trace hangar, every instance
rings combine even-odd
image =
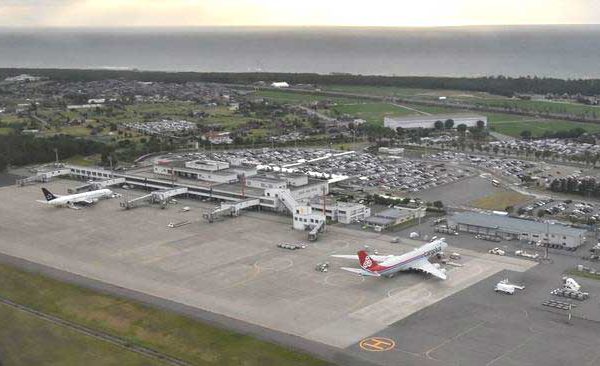
[[[522,240],[522,241],[546,243],[553,247],[570,250],[574,250],[585,242],[585,238],[586,230],[572,227],[556,223],[554,224],[521,219],[498,215],[469,212],[460,212],[448,218],[448,226],[456,228],[457,231],[496,236],[506,240]]]

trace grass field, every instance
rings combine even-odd
[[[325,365],[325,362],[297,352],[247,336],[212,327],[192,319],[169,312],[153,308],[131,301],[99,293],[72,285],[56,281],[40,275],[22,271],[0,264],[0,295],[27,306],[86,326],[120,336],[129,340],[190,362],[196,365],[218,365],[271,366],[288,365],[292,366],[305,365],[310,366]],[[30,352],[32,358],[37,354],[37,350],[24,340],[20,346],[25,358]],[[45,347],[53,347],[51,341],[40,338],[39,342]],[[58,362],[52,364],[61,365],[68,363]],[[102,349],[94,351],[101,354]],[[35,366],[40,363],[28,363]]]
[[[94,166],[100,159],[100,154],[95,154],[97,155],[93,155],[85,157],[80,155],[75,156],[64,160],[65,163],[78,165],[83,166]]]
[[[294,103],[298,104],[324,100],[329,100],[338,103],[356,103],[357,99],[355,98],[332,97],[324,95],[305,93],[301,93],[293,91],[260,90],[252,94],[257,97],[262,97],[281,103]]]
[[[347,114],[355,117],[364,119],[370,122],[383,124],[383,120],[385,116],[391,116],[414,115],[414,111],[396,106],[386,103],[357,103],[353,104],[343,104],[333,107],[328,113],[333,116]]]
[[[544,113],[557,113],[595,116],[600,117],[600,106],[583,105],[583,104],[558,101],[534,100],[527,100],[515,99],[491,94],[483,92],[452,90],[410,88],[378,86],[329,85],[321,88],[325,91],[336,91],[381,96],[394,96],[408,98],[431,100],[436,99],[441,96],[445,96],[452,99],[460,100],[477,105],[491,107],[495,107],[518,108],[525,111]]]
[[[503,211],[509,206],[514,206],[525,202],[530,200],[530,197],[516,192],[510,191],[501,191],[503,192],[498,192],[479,199],[472,201],[469,205],[479,208],[489,210],[496,210]]]
[[[535,137],[541,136],[547,131],[551,132],[564,131],[576,128],[582,128],[589,132],[600,132],[600,124],[576,122],[563,120],[556,120],[540,119],[532,117],[507,114],[501,114],[495,113],[493,114],[487,114],[490,126],[494,131],[511,136],[519,137],[523,130],[530,130]]]
[[[3,304],[0,304],[0,364],[15,366],[46,365],[77,366],[83,365],[90,366],[126,365],[139,366],[165,365],[160,362],[118,347],[107,342],[90,337],[70,329],[52,323]]]
[[[372,86],[366,85],[362,86],[356,85],[327,85],[322,87],[322,90],[334,92],[343,92],[381,96],[413,97],[437,98],[440,96],[448,96],[466,98],[489,98],[496,97],[482,92],[476,92],[453,90],[432,89],[410,88],[386,86]]]

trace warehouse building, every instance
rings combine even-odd
[[[454,215],[448,218],[448,225],[454,228],[458,231],[492,236],[496,236],[505,240],[518,240],[538,243],[547,244],[551,247],[570,250],[574,250],[585,242],[586,230],[558,224],[545,223],[491,214],[486,214],[471,212],[462,212]]]
[[[418,128],[431,129],[435,128],[435,123],[438,121],[444,122],[450,119],[454,121],[453,125],[455,129],[459,125],[463,124],[469,127],[476,127],[479,120],[483,122],[486,127],[488,124],[488,120],[486,116],[478,115],[456,113],[458,114],[453,114],[418,116],[384,117],[384,126],[395,130],[399,127],[406,129],[414,129]]]

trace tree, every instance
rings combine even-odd
[[[485,125],[485,122],[481,120],[478,120],[476,123],[477,128],[481,130],[484,129]]]
[[[505,210],[506,212],[510,213],[514,212],[514,206],[510,206],[510,205],[506,207]]]
[[[537,217],[541,218],[547,213],[543,210],[538,210],[537,213]]]
[[[457,131],[463,135],[464,135],[467,129],[467,128],[466,124],[459,124],[457,127]]]
[[[7,157],[3,154],[0,154],[0,172],[3,172],[8,166],[8,161]]]
[[[439,120],[434,123],[434,126],[437,131],[438,130],[442,130],[444,127],[444,123],[441,121]]]
[[[433,202],[433,206],[436,208],[441,209],[444,207],[443,202],[438,200]]]
[[[444,127],[447,129],[452,129],[454,126],[454,120],[452,119],[447,119],[444,123]]]
[[[527,130],[523,130],[520,135],[522,139],[526,140],[530,140],[532,136],[532,135],[531,131]]]

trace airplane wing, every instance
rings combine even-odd
[[[377,273],[371,272],[358,268],[341,267],[341,269],[346,271],[361,275],[366,276],[371,276],[377,277],[381,276]]]
[[[97,200],[93,199],[85,198],[81,198],[83,199],[79,199],[72,202],[75,204],[84,205],[89,205],[93,204],[97,202]]]
[[[355,255],[331,255],[331,257],[346,259],[349,259],[358,260],[358,255],[354,254]]]
[[[443,280],[447,280],[447,275],[441,270],[428,261],[426,258],[424,258],[420,260],[413,263],[410,267],[410,268],[420,270],[424,272],[428,273]]]
[[[358,254],[353,254],[355,255],[331,255],[331,257],[346,259],[350,259],[358,261],[359,259]],[[385,261],[389,256],[390,255],[369,255],[372,259],[376,261],[381,262]]]

